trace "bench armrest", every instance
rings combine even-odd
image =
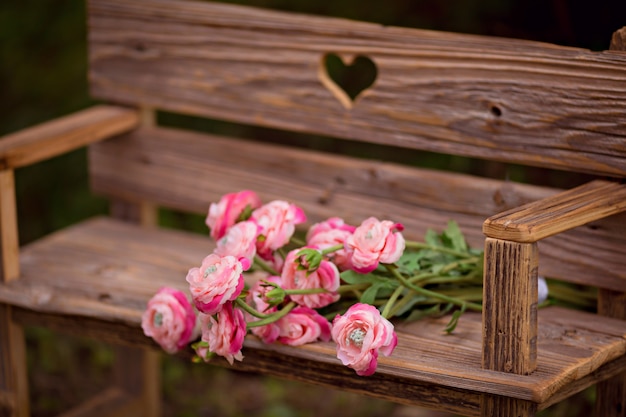
[[[601,180],[596,180],[583,185],[547,198],[512,209],[491,217],[483,223],[483,232],[487,237],[523,243],[532,243],[573,228],[626,210],[626,184]]]
[[[0,138],[0,169],[14,169],[41,161],[81,147],[103,139],[132,130],[140,124],[140,116],[137,110],[122,107],[106,105],[98,105],[66,116],[12,133]]]
[[[537,241],[553,235],[626,210],[626,185],[615,182],[596,180],[581,186],[491,217],[483,223],[483,232],[487,237],[485,243],[485,267],[483,292],[483,368],[496,371],[510,372],[523,375],[532,373],[537,367],[537,304],[538,300],[537,281],[539,259]]]

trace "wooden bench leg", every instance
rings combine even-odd
[[[13,322],[11,318],[11,307],[4,305],[0,305],[0,416],[5,417],[25,417],[30,415],[27,370],[24,335],[22,327]]]
[[[599,417],[626,417],[626,371],[607,380],[597,384],[596,408],[595,415]],[[626,320],[626,293],[617,292],[609,290],[602,289],[599,291],[598,304],[598,313],[602,315]]]
[[[6,305],[0,305],[0,416],[23,417],[30,415],[27,370],[24,333],[22,327],[12,321],[11,307]],[[2,170],[0,174],[0,283],[6,283],[18,279],[20,275],[19,260],[19,241],[18,237],[14,174],[13,170]]]
[[[494,395],[483,394],[481,404],[481,417],[534,417],[537,410],[537,404],[528,401]]]
[[[129,394],[138,400],[141,405],[142,415],[145,417],[159,417],[161,414],[161,384],[160,361],[160,353],[149,349],[138,348],[125,346],[119,346],[115,348],[116,360],[114,374],[115,384],[124,392]]]

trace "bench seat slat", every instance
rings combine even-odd
[[[208,237],[164,229],[148,229],[106,218],[99,218],[82,223],[51,235],[24,248],[21,259],[22,279],[0,286],[0,301],[34,311],[104,320],[137,329],[146,301],[163,285],[186,289],[184,277],[189,267],[197,265],[212,248]],[[381,378],[402,380],[404,385],[413,381],[419,385],[425,382],[456,388],[516,397],[543,403],[558,393],[564,381],[582,380],[598,369],[603,360],[617,358],[626,352],[626,331],[622,321],[613,319],[597,320],[595,315],[553,307],[539,311],[540,330],[538,339],[538,371],[524,378],[515,375],[483,370],[480,365],[481,345],[481,314],[465,314],[453,336],[442,333],[448,318],[426,320],[398,326],[399,346],[390,358],[381,358],[377,374]],[[329,343],[316,343],[297,348],[278,345],[264,345],[251,336],[247,341],[247,348],[318,362],[330,368],[343,368],[335,357],[334,346]],[[255,364],[248,358],[243,367],[271,366],[271,362]],[[353,382],[361,378],[334,370]]]
[[[457,220],[472,246],[481,247],[485,241],[480,229],[485,219],[499,212],[556,194],[558,190],[409,167],[311,151],[165,128],[142,129],[115,139],[93,145],[90,149],[90,164],[92,188],[97,192],[118,198],[151,201],[166,207],[205,214],[211,202],[215,202],[224,194],[244,189],[254,189],[266,201],[273,199],[288,199],[302,206],[312,222],[339,215],[350,223],[357,224],[371,215],[404,223],[407,237],[421,239],[428,228],[442,230],[450,219]],[[620,214],[547,239],[540,244],[540,274],[579,283],[588,283],[589,275],[599,270],[596,286],[626,291],[626,216]]]

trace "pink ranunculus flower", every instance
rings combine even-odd
[[[202,338],[201,340],[208,343],[208,351],[224,357],[232,365],[235,360],[241,361],[243,356],[241,351],[246,333],[246,324],[243,313],[240,309],[234,308],[232,303],[227,303],[214,317],[206,314],[200,313],[200,318],[202,333]],[[206,357],[206,351],[202,357]]]
[[[339,244],[344,245],[347,238],[352,235],[357,227],[346,224],[343,219],[336,217],[332,217],[325,221],[312,225],[306,236],[307,246],[315,247],[322,250]],[[350,258],[344,248],[327,255],[328,259],[337,265],[338,269],[342,271],[351,269]]]
[[[281,276],[284,289],[312,289],[321,288],[326,290],[326,292],[311,294],[293,294],[289,296],[293,301],[300,305],[315,309],[323,307],[337,301],[340,297],[337,291],[340,284],[340,275],[336,266],[331,262],[322,260],[317,270],[310,272],[299,268],[301,260],[297,255],[302,248],[290,251],[285,259],[285,264],[283,268]]]
[[[276,200],[264,205],[253,211],[250,220],[256,222],[260,227],[259,238],[257,241],[257,253],[264,259],[271,259],[274,251],[288,243],[295,230],[295,226],[306,221],[306,217],[304,211],[299,207],[282,200]]]
[[[322,316],[314,310],[308,307],[298,306],[291,311],[284,317],[278,320],[279,334],[278,341],[283,344],[297,346],[317,341],[318,340],[329,341],[331,336],[331,326],[327,319]]]
[[[196,322],[196,316],[192,307],[185,294],[181,291],[172,288],[164,287],[159,290],[148,302],[147,307],[142,316],[142,328],[146,336],[151,337],[168,353],[174,353],[182,349],[191,341],[199,335],[195,332]]]
[[[211,230],[211,236],[216,240],[222,238],[230,227],[235,224],[247,207],[251,210],[261,207],[262,203],[256,192],[245,190],[235,193],[225,194],[218,203],[211,203],[206,220],[206,224]]]
[[[377,268],[379,263],[392,263],[397,261],[401,256],[405,248],[405,241],[403,235],[399,232],[403,230],[403,226],[398,223],[394,223],[388,220],[380,221],[374,217],[370,217],[364,221],[356,229],[353,234],[346,239],[345,247],[349,255],[353,270],[362,273],[370,272]]]
[[[231,255],[238,259],[246,258],[251,264],[256,254],[256,241],[258,234],[259,228],[254,222],[248,221],[244,221],[236,224],[229,228],[227,232],[217,241],[217,245],[214,253],[221,256]],[[249,268],[243,267],[247,270]]]
[[[274,287],[268,285],[261,280],[259,280],[252,285],[247,296],[246,301],[251,307],[264,314],[270,314],[277,311],[277,306],[271,306],[267,301],[265,294]],[[254,327],[251,328],[251,332],[258,337],[265,343],[269,344],[275,342],[279,336],[280,330],[277,321],[264,326]],[[281,284],[281,278],[277,276],[269,276],[263,280],[266,281],[277,284],[279,287]],[[246,312],[246,317],[249,322],[258,320],[259,319]]]
[[[222,257],[216,254],[212,254],[203,259],[201,268],[191,268],[188,273],[186,279],[189,284],[192,297],[196,308],[201,312],[211,315],[216,313],[221,309],[224,304],[237,298],[244,287],[244,279],[242,273],[244,269],[244,265],[238,259],[233,256],[226,256]]]
[[[342,316],[337,315],[333,322],[331,333],[333,339],[337,345],[337,356],[343,364],[355,370],[358,375],[365,376],[373,374],[377,367],[378,353],[380,352],[387,356],[391,355],[397,344],[397,337],[394,330],[394,326],[386,319],[382,317],[378,309],[368,304],[357,303],[350,307],[346,313]]]

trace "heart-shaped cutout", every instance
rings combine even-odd
[[[353,56],[346,65],[345,61],[339,55],[332,53],[328,53],[323,56],[320,63],[320,67],[318,72],[320,80],[339,101],[347,109],[351,109],[354,103],[363,92],[372,86],[376,79],[378,71],[375,63],[369,57],[361,55]]]

